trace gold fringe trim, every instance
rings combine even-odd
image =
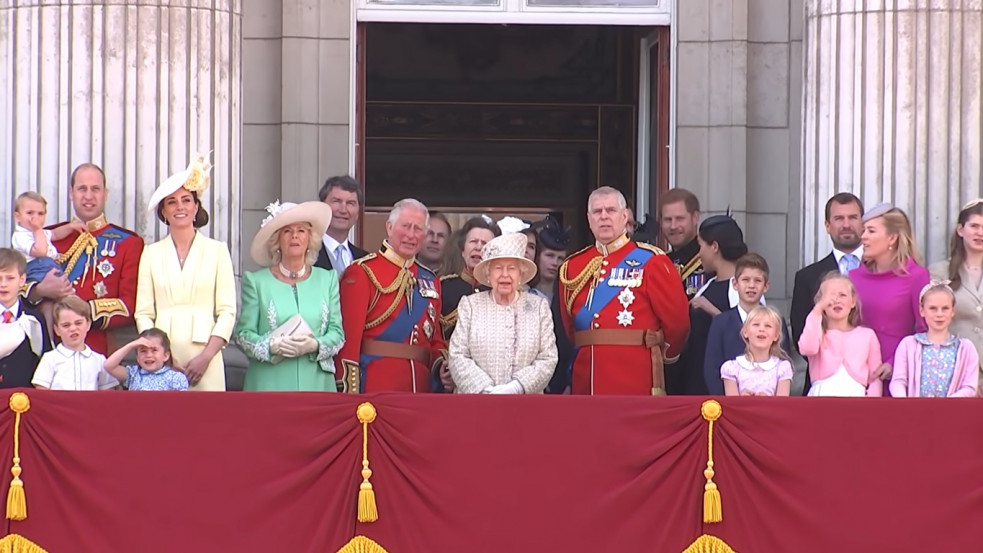
[[[363,457],[361,474],[363,481],[360,485],[358,497],[358,522],[375,522],[378,518],[378,511],[373,487],[369,480],[372,474],[369,464],[368,455],[368,425],[376,419],[377,413],[376,409],[369,401],[359,405],[357,409],[357,417],[363,428]]]
[[[701,411],[702,417],[709,422],[708,437],[708,457],[707,468],[703,471],[706,481],[704,493],[703,517],[704,523],[716,523],[722,521],[722,506],[720,493],[717,486],[712,480],[715,475],[713,457],[713,423],[722,415],[722,408],[716,400],[707,400],[702,404]]]
[[[22,414],[27,412],[30,407],[30,400],[24,392],[16,392],[11,395],[9,401],[9,408],[15,412],[14,439],[14,454],[11,472],[13,476],[8,493],[6,507],[6,519],[21,521],[27,518],[26,496],[23,482],[20,477],[22,470],[20,466],[19,444],[19,431]]]
[[[370,539],[364,536],[356,536],[338,551],[337,553],[388,553],[382,546]],[[4,553],[6,552],[0,551],[0,553]]]
[[[407,300],[407,307],[411,309],[413,287],[415,280],[411,272],[404,268],[401,268],[392,283],[388,286],[383,286],[370,267],[364,264],[360,264],[376,290],[374,297],[369,306],[369,310],[373,309],[378,301],[383,296],[396,292],[394,300],[380,316],[366,323],[364,327],[367,330],[375,327],[387,320],[397,309],[401,299],[405,296]]]
[[[16,534],[9,534],[0,540],[0,553],[47,553],[46,550],[20,535]]]
[[[593,286],[597,283],[599,276],[599,272],[603,265],[603,258],[598,255],[590,260],[582,271],[576,277],[568,278],[569,261],[564,262],[560,267],[559,276],[563,294],[564,304],[568,314],[572,315],[572,311],[573,303],[578,295],[589,285]]]
[[[722,540],[714,536],[703,534],[697,540],[683,551],[683,553],[737,553],[731,547]]]

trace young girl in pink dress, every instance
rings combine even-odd
[[[764,396],[789,396],[793,372],[788,356],[781,348],[782,336],[782,320],[780,315],[773,307],[759,306],[751,310],[741,330],[741,335],[746,345],[745,354],[722,364],[720,371],[724,386],[725,394],[729,396],[743,395]]]
[[[807,357],[812,384],[808,396],[829,396],[848,397],[881,396],[883,392],[882,381],[876,376],[882,363],[882,358],[878,339],[873,330],[858,325],[860,308],[856,290],[849,278],[838,273],[829,273],[822,280],[814,308],[807,317],[804,329],[799,341],[799,352]]]
[[[927,332],[915,334],[902,339],[894,357],[894,370],[890,385],[892,397],[973,397],[977,395],[979,358],[975,347],[971,341],[951,334],[949,328],[955,313],[955,294],[947,281],[933,281],[922,289],[919,299],[920,313],[927,323]]]

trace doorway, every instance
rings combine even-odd
[[[550,214],[574,230],[576,244],[590,243],[584,212],[589,191],[605,184],[619,189],[637,212],[651,213],[660,189],[668,189],[668,79],[668,28],[588,25],[502,25],[402,23],[361,23],[357,33],[356,172],[366,189],[366,207],[362,231],[363,244],[377,244],[383,235],[385,217],[392,204],[404,197],[415,197],[433,209],[448,213],[486,213],[496,218],[510,214],[531,220]]]

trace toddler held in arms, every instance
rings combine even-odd
[[[853,284],[847,276],[833,272],[826,275],[821,282],[815,306],[807,317],[799,343],[799,352],[807,357],[812,384],[808,396],[858,397],[883,395],[883,386],[879,376],[882,371],[891,369],[883,364],[878,338],[873,330],[859,325],[859,301]]]
[[[775,309],[765,306],[757,306],[750,311],[741,330],[741,336],[746,344],[746,350],[744,354],[721,365],[720,373],[726,395],[731,396],[741,395],[750,396],[789,396],[793,371],[787,355],[781,348],[782,336],[782,318]]]
[[[172,358],[169,338],[165,332],[156,328],[150,328],[140,333],[139,337],[119,349],[105,361],[104,369],[120,381],[125,383],[125,387],[130,390],[153,391],[188,390],[189,384],[187,376],[171,367],[174,363]],[[128,366],[121,365],[126,355],[135,348],[137,352],[137,364]]]

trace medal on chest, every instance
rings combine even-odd
[[[644,269],[636,269],[614,268],[611,272],[611,278],[608,279],[608,285],[614,287],[620,287],[633,288],[640,287],[642,283],[643,273]]]
[[[623,309],[618,313],[617,318],[618,323],[622,326],[628,327],[634,322],[634,314],[628,309],[635,299],[635,294],[630,288],[625,287],[618,296],[618,302],[622,305]]]

